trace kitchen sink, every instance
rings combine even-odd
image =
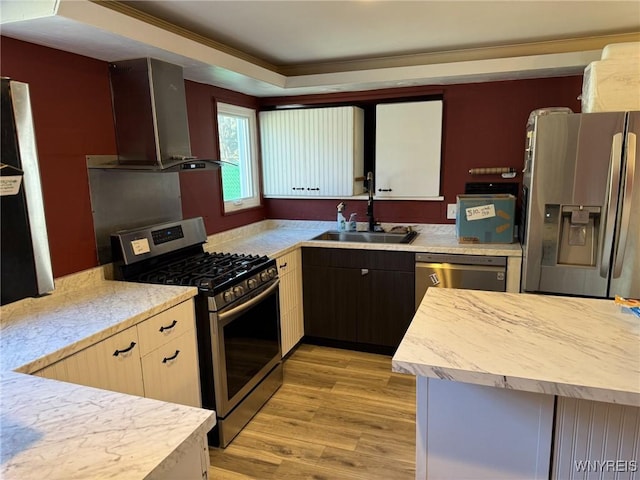
[[[417,237],[418,232],[412,231],[400,233],[382,232],[370,232],[366,231],[346,232],[332,230],[322,233],[311,240],[321,240],[330,241],[349,242],[380,243],[409,244]]]

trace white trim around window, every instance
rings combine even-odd
[[[229,196],[233,197],[224,200],[224,211],[227,213],[255,207],[260,205],[260,188],[258,162],[257,124],[255,110],[243,107],[217,102],[218,139],[223,169],[223,199]],[[221,141],[225,127],[221,116],[226,118],[235,129],[233,135],[230,148],[223,148]],[[233,187],[230,187],[229,177],[225,178],[225,169],[229,169],[229,176],[233,171]],[[224,192],[225,184],[228,190],[233,189],[233,191]]]

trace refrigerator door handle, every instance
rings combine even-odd
[[[616,220],[616,211],[619,188],[620,174],[622,155],[622,141],[623,137],[622,133],[616,133],[613,137],[611,150],[610,173],[606,211],[605,226],[605,233],[601,255],[600,270],[600,276],[603,278],[608,278],[611,265],[611,254],[613,247],[613,239]]]
[[[631,214],[631,204],[633,193],[635,174],[636,152],[636,135],[628,132],[626,146],[627,155],[625,167],[624,188],[620,227],[617,243],[614,253],[614,262],[612,278],[619,278],[621,274],[622,270]]]

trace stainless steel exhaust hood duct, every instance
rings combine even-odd
[[[117,160],[111,164],[92,165],[98,167],[103,167],[158,171],[169,171],[192,170],[219,166],[210,160],[198,160],[191,156],[185,89],[182,67],[151,58],[142,58],[114,62],[109,65],[116,136],[118,153]]]
[[[98,257],[101,264],[111,262],[110,234],[119,230],[134,228],[146,225],[182,220],[182,210],[180,180],[177,172],[216,169],[221,166],[215,160],[200,160],[191,156],[184,81],[182,67],[149,58],[143,58],[114,62],[109,65],[118,155],[86,155],[92,211]]]

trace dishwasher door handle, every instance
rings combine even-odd
[[[505,272],[506,268],[502,266],[484,265],[465,265],[459,264],[437,263],[416,263],[416,273],[419,269],[444,270],[456,271],[483,272]]]

